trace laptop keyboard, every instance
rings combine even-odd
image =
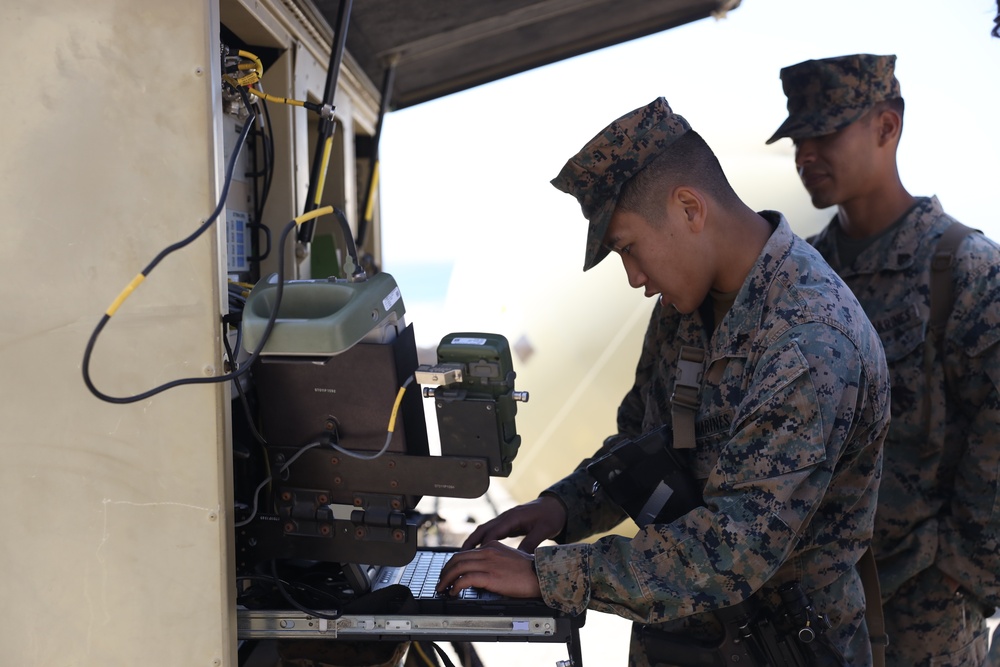
[[[406,565],[398,583],[409,588],[415,599],[432,599],[446,597],[448,593],[436,593],[435,588],[439,580],[440,572],[442,568],[454,552],[418,551],[414,559]],[[498,599],[500,596],[492,592],[473,588],[468,588],[461,591],[458,598],[468,600]]]

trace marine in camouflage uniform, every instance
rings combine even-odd
[[[768,210],[758,217],[746,210],[763,228],[762,250],[726,310],[716,311],[713,297],[687,315],[657,301],[643,344],[633,386],[618,408],[619,437],[634,437],[672,422],[671,401],[681,346],[705,350],[705,377],[696,408],[696,437],[690,448],[678,449],[702,487],[705,505],[670,523],[647,525],[633,537],[605,536],[590,544],[575,542],[616,525],[626,516],[602,491],[594,492],[594,479],[585,471],[588,460],[541,495],[560,499],[567,519],[556,545],[533,549],[540,593],[549,606],[574,614],[590,609],[613,613],[635,621],[629,664],[636,667],[668,663],[648,657],[637,633],[643,624],[709,639],[719,628],[711,612],[756,597],[773,605],[778,585],[798,579],[818,610],[830,617],[829,639],[854,667],[872,664],[862,585],[855,565],[870,542],[883,441],[888,425],[888,374],[879,340],[852,293],[811,247],[793,234],[781,214]],[[661,97],[611,124],[570,160],[552,184],[577,197],[590,224],[584,268],[588,270],[608,254],[605,235],[623,185],[691,128]],[[496,540],[516,533],[508,527],[483,532]],[[600,454],[619,438],[609,438]]]
[[[688,453],[696,479],[703,480],[706,505],[669,524],[646,526],[634,538],[604,537],[593,543],[538,548],[534,553],[543,595],[548,605],[574,613],[586,608],[618,614],[642,624],[659,624],[738,603],[760,589],[770,599],[779,585],[798,577],[817,608],[831,617],[833,639],[851,665],[870,665],[863,590],[854,566],[868,545],[888,406],[886,369],[877,360],[882,351],[854,297],[777,213],[766,214],[776,229],[731,308],[711,338],[699,311],[687,316],[656,306],[644,341],[634,386],[619,408],[618,429],[630,437],[671,422],[670,398],[680,346],[707,348],[707,363],[726,367],[718,383],[704,387],[696,422],[699,426],[695,449]],[[562,541],[574,541],[611,528],[624,518],[622,511],[599,494],[592,495],[593,479],[581,468],[549,489],[571,510]],[[630,666],[650,665],[634,633]]]
[[[826,196],[819,175],[835,182],[842,174],[823,156],[831,150],[808,143],[818,137],[831,144],[848,132],[870,137],[886,102],[901,98],[894,70],[895,56],[858,55],[806,61],[782,70],[781,76],[788,99],[789,117],[768,143],[787,136],[796,142],[797,166],[817,206],[838,205],[839,212],[822,232],[809,239],[853,290],[880,335],[892,376],[891,426],[885,442],[885,458],[873,539],[889,640],[886,663],[894,667],[983,666],[988,642],[986,620],[1000,602],[1000,498],[997,481],[1000,457],[1000,246],[979,233],[966,236],[956,252],[947,278],[952,281],[954,302],[945,326],[941,351],[929,331],[931,270],[938,241],[953,221],[935,197],[909,197],[895,173],[895,143],[890,143],[886,163],[892,171],[883,190],[880,180],[870,179],[861,194],[846,186]],[[900,202],[879,220],[859,213],[849,207],[865,196]],[[855,152],[858,161],[880,163],[870,155]],[[844,230],[845,220],[854,225],[853,240]]]

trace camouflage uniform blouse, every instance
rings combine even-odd
[[[925,378],[923,358],[929,318],[929,275],[935,244],[951,221],[936,198],[921,198],[896,229],[864,250],[851,267],[841,267],[830,226],[811,240],[852,289],[877,328],[886,353],[892,381],[891,426],[885,442],[885,460],[873,541],[884,600],[889,598],[902,583],[934,564],[989,606],[1000,606],[1000,499],[996,482],[1000,466],[1000,322],[1000,247],[979,233],[964,239],[951,272],[954,282],[954,305],[945,328],[944,360],[938,359],[937,348],[931,344],[926,351],[934,355],[932,376]],[[945,401],[950,387],[952,400]]]
[[[883,439],[889,422],[888,375],[878,337],[849,289],[809,245],[794,235],[780,213],[764,212],[776,228],[740,290],[732,307],[709,340],[699,312],[683,315],[656,305],[647,331],[632,388],[619,407],[618,429],[631,437],[671,421],[670,401],[678,349],[684,345],[705,348],[707,375],[721,374],[721,379],[703,384],[694,450],[678,450],[689,456],[696,477],[704,481],[704,506],[669,524],[649,525],[631,538],[609,535],[592,544],[576,543],[539,547],[534,554],[543,596],[550,606],[575,614],[587,608],[616,614],[644,624],[659,624],[693,615],[690,625],[701,623],[703,612],[740,602],[763,587],[766,596],[787,581],[798,578],[821,612],[829,614],[834,626],[831,636],[853,665],[871,664],[867,630],[863,623],[863,590],[854,566],[870,542]],[[569,510],[562,544],[614,527],[625,515],[599,492],[595,497],[585,464],[545,492],[557,495]],[[631,665],[647,665],[633,637]]]

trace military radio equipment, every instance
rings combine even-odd
[[[501,334],[471,333],[450,333],[443,337],[437,349],[437,364],[419,366],[415,373],[416,381],[424,387],[422,392],[425,397],[434,399],[442,452],[443,456],[487,457],[490,476],[509,476],[520,442],[520,437],[515,431],[516,402],[528,402],[528,392],[514,390],[515,378],[508,341]]]
[[[477,333],[453,334],[442,340],[435,366],[419,366],[413,326],[405,323],[405,310],[399,288],[388,273],[361,280],[327,279],[259,282],[248,296],[243,312],[244,347],[262,349],[251,368],[260,427],[261,455],[244,463],[248,485],[240,490],[246,512],[237,520],[238,570],[247,573],[274,559],[373,565],[404,565],[414,558],[421,515],[415,508],[425,495],[462,498],[480,498],[488,489],[490,475],[508,475],[520,441],[514,429],[515,401],[527,401],[527,393],[513,390],[514,375],[509,347],[502,335]],[[426,385],[424,395],[435,397],[442,440],[440,457],[431,453],[423,402],[416,391],[406,391],[415,381]]]

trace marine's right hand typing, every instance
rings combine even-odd
[[[551,496],[543,496],[534,500],[507,510],[495,518],[479,526],[463,543],[462,549],[466,550],[491,541],[521,535],[525,536],[517,548],[531,554],[543,540],[554,538],[562,532],[566,522],[566,509],[560,501]]]

